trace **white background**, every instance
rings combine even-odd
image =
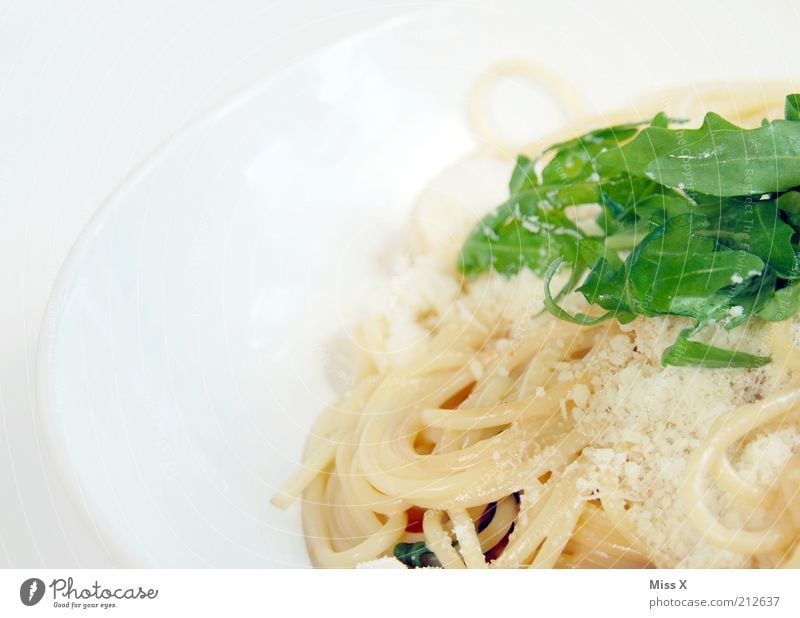
[[[110,559],[61,486],[48,455],[36,417],[35,369],[37,340],[46,302],[54,279],[73,242],[104,198],[149,154],[182,127],[250,83],[304,57],[323,45],[420,6],[420,2],[371,2],[367,0],[305,0],[301,1],[209,0],[0,0],[0,566],[35,567],[111,566]]]
[[[183,126],[249,84],[346,35],[421,6],[422,2],[350,0],[257,1],[253,0],[0,0],[0,566],[27,567],[111,566],[111,560],[61,486],[44,444],[36,414],[36,353],[38,334],[51,286],[73,242],[102,201],[138,163]],[[653,45],[667,45],[669,52],[689,62],[698,52],[693,46],[704,28],[718,28],[714,12],[739,12],[729,40],[745,48],[770,38],[769,24],[781,19],[798,24],[798,10],[790,0],[771,2],[682,1],[649,4],[616,0],[607,3],[609,14],[635,14],[643,29],[653,32]],[[786,56],[774,58],[775,73],[785,75],[796,71],[794,41],[785,41]],[[682,16],[690,28],[662,33],[657,24],[662,11]],[[736,72],[721,50],[705,50],[728,76]],[[530,0],[531,11],[546,11],[549,3]],[[573,42],[565,41],[564,53],[580,53]],[[608,37],[624,37],[626,32],[608,32]],[[585,0],[573,4],[596,4]]]

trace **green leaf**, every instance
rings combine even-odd
[[[791,94],[786,96],[785,105],[785,119],[791,121],[796,121],[800,120],[800,95],[796,94]]]
[[[462,272],[470,276],[492,269],[501,274],[513,275],[525,266],[541,275],[558,256],[577,266],[578,242],[583,236],[578,226],[561,211],[568,205],[590,202],[597,199],[597,186],[592,183],[578,183],[566,187],[543,185],[513,196],[480,222],[472,231],[462,248],[459,267]]]
[[[634,208],[634,212],[637,217],[645,220],[652,225],[656,226],[664,224],[670,218],[685,214],[690,214],[694,210],[690,201],[685,198],[676,194],[670,194],[661,193],[649,196],[637,203]]]
[[[560,150],[542,170],[542,180],[546,183],[565,183],[574,180],[583,179],[589,176],[591,171],[585,169],[592,156],[578,146],[577,148],[571,149]]]
[[[613,249],[608,246],[607,239],[603,239],[591,237],[579,240],[579,253],[581,261],[588,266],[594,265],[598,260],[603,259],[607,260],[612,267],[620,270],[623,266],[623,261]]]
[[[765,320],[772,322],[782,321],[790,318],[797,314],[800,304],[800,282],[796,282],[775,291],[766,303],[757,311],[757,315]]]
[[[624,304],[623,299],[626,278],[625,264],[614,251],[609,250],[607,246],[595,239],[588,239],[580,243],[581,257],[584,263],[591,266],[591,270],[579,290],[590,304],[596,304],[613,312],[629,312],[629,308]]]
[[[700,128],[692,130],[649,127],[643,130],[629,143],[599,155],[596,160],[598,171],[605,174],[626,172],[635,176],[647,177],[663,185],[718,196],[743,196],[785,191],[800,184],[800,123],[786,120],[775,120],[767,125],[751,130],[739,128],[715,114],[709,112]]]
[[[680,334],[676,343],[666,349],[662,355],[662,365],[701,367],[706,368],[753,368],[763,366],[771,361],[770,357],[753,355],[748,353],[724,349],[688,339],[695,329],[686,329]]]
[[[767,266],[763,275],[752,277],[724,292],[726,303],[724,307],[726,314],[722,316],[722,322],[726,329],[730,330],[748,322],[752,316],[758,314],[770,300],[774,294],[777,278],[775,271]],[[720,319],[719,311],[703,320]],[[741,309],[734,309],[734,307],[741,307]]]
[[[650,125],[654,127],[666,128],[670,125],[670,120],[667,115],[663,112],[659,112],[653,119],[650,124]],[[673,122],[677,122],[682,123],[686,121],[682,120],[673,120]]]
[[[720,243],[730,248],[749,252],[759,257],[776,271],[782,277],[789,278],[798,277],[798,264],[792,240],[794,229],[782,220],[776,200],[762,200],[758,201],[737,199],[727,201],[720,205],[719,213],[712,221],[710,233],[716,236]]]
[[[532,160],[524,155],[519,155],[516,161],[515,167],[509,182],[509,191],[512,196],[516,194],[527,190],[532,189],[540,184],[536,175],[535,170],[536,160]]]
[[[545,296],[544,303],[546,310],[556,317],[565,321],[581,325],[590,325],[600,323],[614,316],[616,312],[613,310],[599,316],[591,316],[581,313],[571,314],[558,305],[552,295],[550,288],[550,284],[562,262],[560,258],[552,263],[547,270],[544,277],[544,288]]]
[[[656,126],[641,130],[634,139],[621,146],[607,150],[596,157],[595,162],[597,170],[601,177],[612,178],[618,175],[625,174],[637,177],[647,178],[647,167],[650,162],[655,160],[663,153],[670,152],[674,147],[676,141],[675,134],[685,134],[687,129],[672,129]],[[652,176],[650,180],[657,180]]]
[[[441,567],[441,564],[435,554],[427,548],[424,541],[413,543],[399,543],[395,545],[393,552],[395,558],[407,566],[412,568],[431,567]]]
[[[635,311],[646,315],[665,314],[696,316],[710,295],[723,288],[737,283],[740,273],[761,272],[764,265],[761,258],[743,251],[715,250],[715,240],[697,234],[705,226],[705,218],[692,215],[681,215],[672,218],[649,234],[634,250],[628,258],[627,304]]]
[[[579,136],[552,145],[545,149],[544,153],[561,151],[580,148],[582,144],[593,144],[598,143],[604,146],[612,145],[616,145],[636,134],[642,127],[646,123],[640,122],[633,123],[625,123],[593,130]],[[662,114],[656,117],[661,118]]]
[[[564,183],[587,179],[594,173],[593,160],[601,151],[614,147],[638,133],[639,126],[635,124],[626,124],[593,131],[574,139],[551,147],[548,151],[556,151],[552,158],[542,171],[542,180],[546,183]]]
[[[545,308],[558,318],[581,324],[592,324],[614,317],[623,324],[638,316],[679,315],[693,318],[695,327],[684,332],[662,357],[665,364],[711,367],[756,367],[770,359],[691,341],[691,336],[713,322],[732,330],[756,316],[769,321],[788,319],[800,310],[800,267],[798,257],[800,217],[800,94],[786,97],[785,120],[764,121],[760,128],[746,130],[710,112],[698,129],[669,128],[670,120],[661,113],[644,129],[639,123],[600,129],[550,147],[543,155],[551,157],[537,177],[535,161],[521,155],[508,185],[512,197],[480,221],[465,241],[459,266],[469,277],[490,269],[511,276],[525,266],[545,278]],[[607,310],[603,315],[569,314],[556,302],[575,287],[589,303]],[[570,205],[598,203],[600,236],[591,225],[578,226],[564,211]],[[560,264],[571,266],[571,278],[554,299],[549,286]]]
[[[777,197],[776,201],[778,209],[781,211],[783,217],[789,225],[791,225],[795,232],[800,232],[800,191],[793,190],[785,193]]]
[[[662,187],[648,179],[635,177],[625,174],[607,180],[603,180],[600,184],[600,203],[603,208],[603,212],[597,221],[606,234],[613,234],[633,225],[638,220],[637,213],[637,208],[640,203],[653,195],[662,193]]]

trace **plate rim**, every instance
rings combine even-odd
[[[59,267],[48,294],[38,332],[34,373],[34,420],[44,435],[44,441],[55,472],[54,476],[60,484],[78,513],[81,523],[90,534],[99,540],[113,567],[124,568],[167,568],[152,564],[135,548],[119,539],[114,527],[92,498],[86,493],[63,441],[63,437],[56,421],[54,385],[55,369],[53,359],[63,308],[94,238],[104,227],[127,194],[165,159],[209,124],[227,115],[276,82],[308,65],[330,51],[414,20],[432,9],[436,10],[435,6],[414,9],[404,14],[390,17],[356,31],[319,48],[272,73],[258,77],[213,105],[193,119],[179,126],[126,173],[112,191],[102,199],[71,245]]]

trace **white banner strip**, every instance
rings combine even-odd
[[[372,616],[376,618],[430,616],[494,616],[505,610],[520,616],[556,616],[605,615],[617,617],[734,616],[800,617],[800,579],[797,571],[665,570],[596,571],[444,571],[436,568],[411,571],[377,570],[44,570],[0,570],[0,616],[146,616],[150,618],[199,615],[219,615],[228,617],[269,616],[282,612],[302,616]]]

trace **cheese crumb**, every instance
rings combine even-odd
[[[388,557],[383,557],[372,560],[359,563],[356,566],[357,569],[407,569],[406,565],[395,558],[386,556]]]
[[[581,361],[592,384],[580,415],[574,415],[577,429],[592,437],[592,447],[584,450],[587,468],[579,488],[590,492],[600,478],[613,478],[619,498],[627,500],[634,534],[649,546],[657,567],[752,567],[749,556],[721,550],[707,541],[688,519],[680,494],[690,456],[701,443],[715,419],[782,386],[771,365],[749,371],[718,369],[713,371],[660,366],[660,353],[686,325],[681,318],[657,317],[637,320],[631,337],[617,338],[598,349],[592,361]],[[800,432],[794,428],[779,435],[774,432],[752,440],[731,461],[745,481],[766,489],[794,450],[800,449]],[[764,354],[768,329],[762,325],[747,325],[730,332],[719,326],[705,335],[710,342]],[[755,525],[749,508],[741,508],[710,481],[706,504],[727,526]],[[741,306],[730,315],[740,316]]]
[[[715,420],[745,403],[756,401],[786,386],[788,378],[775,363],[751,370],[731,369],[710,370],[661,366],[661,354],[692,321],[679,317],[651,317],[620,325],[614,324],[585,358],[558,366],[551,382],[581,380],[570,387],[568,399],[575,405],[568,410],[562,403],[559,412],[591,441],[581,454],[581,473],[576,485],[588,500],[608,491],[626,502],[630,533],[644,544],[658,567],[753,567],[750,557],[720,549],[706,541],[689,520],[680,496],[690,456],[704,440]],[[482,378],[496,355],[510,354],[529,337],[542,337],[536,316],[544,307],[543,281],[527,268],[510,278],[489,272],[463,283],[452,272],[464,234],[484,209],[485,201],[475,216],[459,223],[457,241],[445,247],[434,237],[424,239],[428,251],[399,266],[393,276],[391,300],[365,328],[370,359],[379,370],[400,366],[409,358],[415,358],[440,321],[456,314],[492,339],[486,348],[476,344],[476,357],[467,367],[476,380]],[[772,484],[789,458],[800,451],[800,429],[793,426],[758,433],[728,452],[733,466],[744,481],[765,490]],[[759,355],[768,354],[768,326],[759,321],[726,331],[724,324],[744,315],[744,306],[731,307],[726,318],[695,335],[696,341]],[[757,516],[709,481],[706,504],[725,525],[757,528]],[[534,516],[542,487],[534,478],[520,498],[520,529]],[[398,560],[389,557],[360,564],[359,568],[406,568]],[[586,311],[585,301],[576,294],[562,299],[568,312]],[[730,276],[734,285],[762,273],[754,270]],[[559,290],[567,281],[568,273],[561,273],[550,287]],[[565,349],[563,337],[546,342],[555,351]],[[533,388],[537,399],[547,396],[544,386]],[[507,460],[494,452],[490,457],[500,465]],[[792,335],[800,345],[800,331],[794,323]],[[499,471],[498,482],[514,471]],[[532,457],[549,455],[547,446]],[[508,371],[500,367],[497,374],[507,378]]]
[[[577,406],[581,407],[585,406],[589,398],[590,392],[588,387],[584,384],[576,384],[571,391],[571,397]]]
[[[736,305],[730,308],[728,313],[730,317],[735,318],[741,317],[744,313],[744,307]]]

